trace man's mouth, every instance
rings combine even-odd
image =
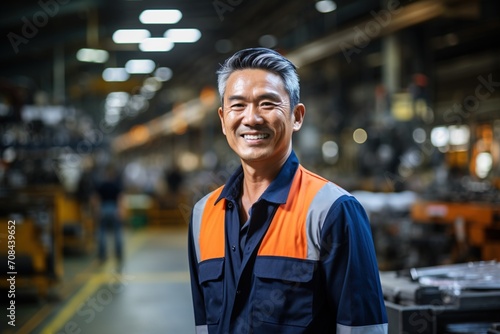
[[[243,137],[244,139],[249,140],[256,140],[265,139],[269,137],[269,134],[244,134]]]

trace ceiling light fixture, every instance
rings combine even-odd
[[[330,0],[320,0],[322,1],[317,1],[315,5],[317,11],[318,11],[321,13],[328,13],[334,11],[337,7],[336,3],[334,1]]]
[[[143,24],[174,24],[180,21],[182,17],[182,13],[178,10],[174,9],[168,9],[166,10],[145,10],[140,14],[139,19]]]
[[[151,92],[155,92],[159,90],[162,86],[162,81],[155,77],[149,77],[144,80],[143,87],[146,90]]]
[[[150,37],[151,36],[149,31],[145,29],[119,29],[113,34],[112,38],[114,42],[118,44],[135,43],[139,43],[143,41],[145,39]]]
[[[141,51],[148,52],[165,52],[169,51],[173,48],[174,44],[174,43],[167,38],[148,38],[144,40],[139,44],[139,48]]]
[[[106,100],[106,107],[109,108],[121,108],[125,106],[129,99],[130,95],[130,94],[126,92],[112,92],[107,95]]]
[[[82,48],[77,52],[76,56],[79,61],[86,62],[100,63],[104,63],[108,60],[109,56],[108,52],[104,50],[87,48]]]
[[[122,82],[128,80],[129,77],[129,73],[124,69],[126,68],[107,68],[103,71],[102,75],[103,79],[108,82]]]
[[[160,81],[164,82],[170,80],[173,74],[172,70],[170,68],[166,67],[160,67],[156,69],[155,73],[155,77]]]
[[[147,74],[152,73],[155,68],[155,62],[149,59],[131,59],[133,60],[129,60],[125,65],[125,68],[128,73],[133,74]]]
[[[201,32],[197,29],[191,29],[170,29],[165,32],[164,37],[165,37],[171,40],[172,42],[177,43],[193,43],[199,40],[201,36]]]

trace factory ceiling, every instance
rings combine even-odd
[[[205,86],[215,86],[215,72],[222,61],[237,49],[262,45],[274,48],[287,55],[303,66],[321,59],[321,54],[326,56],[342,51],[338,43],[334,45],[327,43],[333,38],[345,38],[346,31],[352,33],[354,24],[368,20],[377,20],[373,14],[390,6],[415,5],[428,6],[427,12],[416,15],[431,20],[439,17],[479,15],[476,10],[467,11],[467,7],[455,5],[480,1],[402,1],[393,0],[384,5],[381,0],[336,1],[337,10],[324,14],[317,10],[315,0],[266,1],[232,0],[107,0],[40,0],[36,1],[14,1],[4,4],[0,16],[0,27],[2,38],[0,46],[0,90],[4,96],[22,87],[22,94],[16,93],[20,104],[38,104],[36,92],[45,92],[45,103],[74,105],[97,117],[102,114],[103,102],[110,92],[123,91],[133,94],[139,92],[145,80],[154,74],[131,74],[128,80],[120,82],[108,82],[103,79],[103,72],[107,67],[124,68],[130,59],[151,59],[156,69],[166,67],[172,71],[172,78],[167,82],[163,82],[159,95],[167,106],[188,100],[199,93]],[[137,44],[118,44],[113,39],[113,34],[120,29],[147,29],[152,37],[163,37],[166,31],[172,28],[192,28],[200,30],[201,36],[195,43],[174,43],[170,51],[158,52],[142,52]],[[142,12],[151,9],[174,9],[183,13],[181,18],[176,24],[154,24],[142,23],[139,18]],[[107,52],[107,60],[103,63],[83,62],[77,59],[77,52],[83,48],[103,50]],[[377,37],[412,24],[412,16],[408,15],[404,20],[382,31]],[[498,26],[487,29],[486,37],[498,31]],[[436,2],[447,7],[436,7]],[[435,31],[436,36],[443,32]]]

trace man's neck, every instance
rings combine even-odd
[[[241,200],[242,206],[247,214],[252,205],[258,200],[278,174],[291,153],[291,150],[286,156],[272,164],[246,163],[242,160],[243,171],[244,175],[242,187]]]

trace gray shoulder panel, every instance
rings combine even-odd
[[[199,236],[200,236],[202,216],[208,199],[212,192],[211,192],[198,201],[193,208],[192,215],[192,222],[191,220],[192,227],[192,231],[193,235],[192,236],[195,247],[197,259],[200,263],[200,255]]]
[[[321,245],[321,231],[327,215],[332,205],[343,195],[351,196],[348,192],[334,183],[328,182],[321,188],[315,196],[308,210],[306,221],[306,233],[308,241],[307,259],[312,260],[319,260]]]

